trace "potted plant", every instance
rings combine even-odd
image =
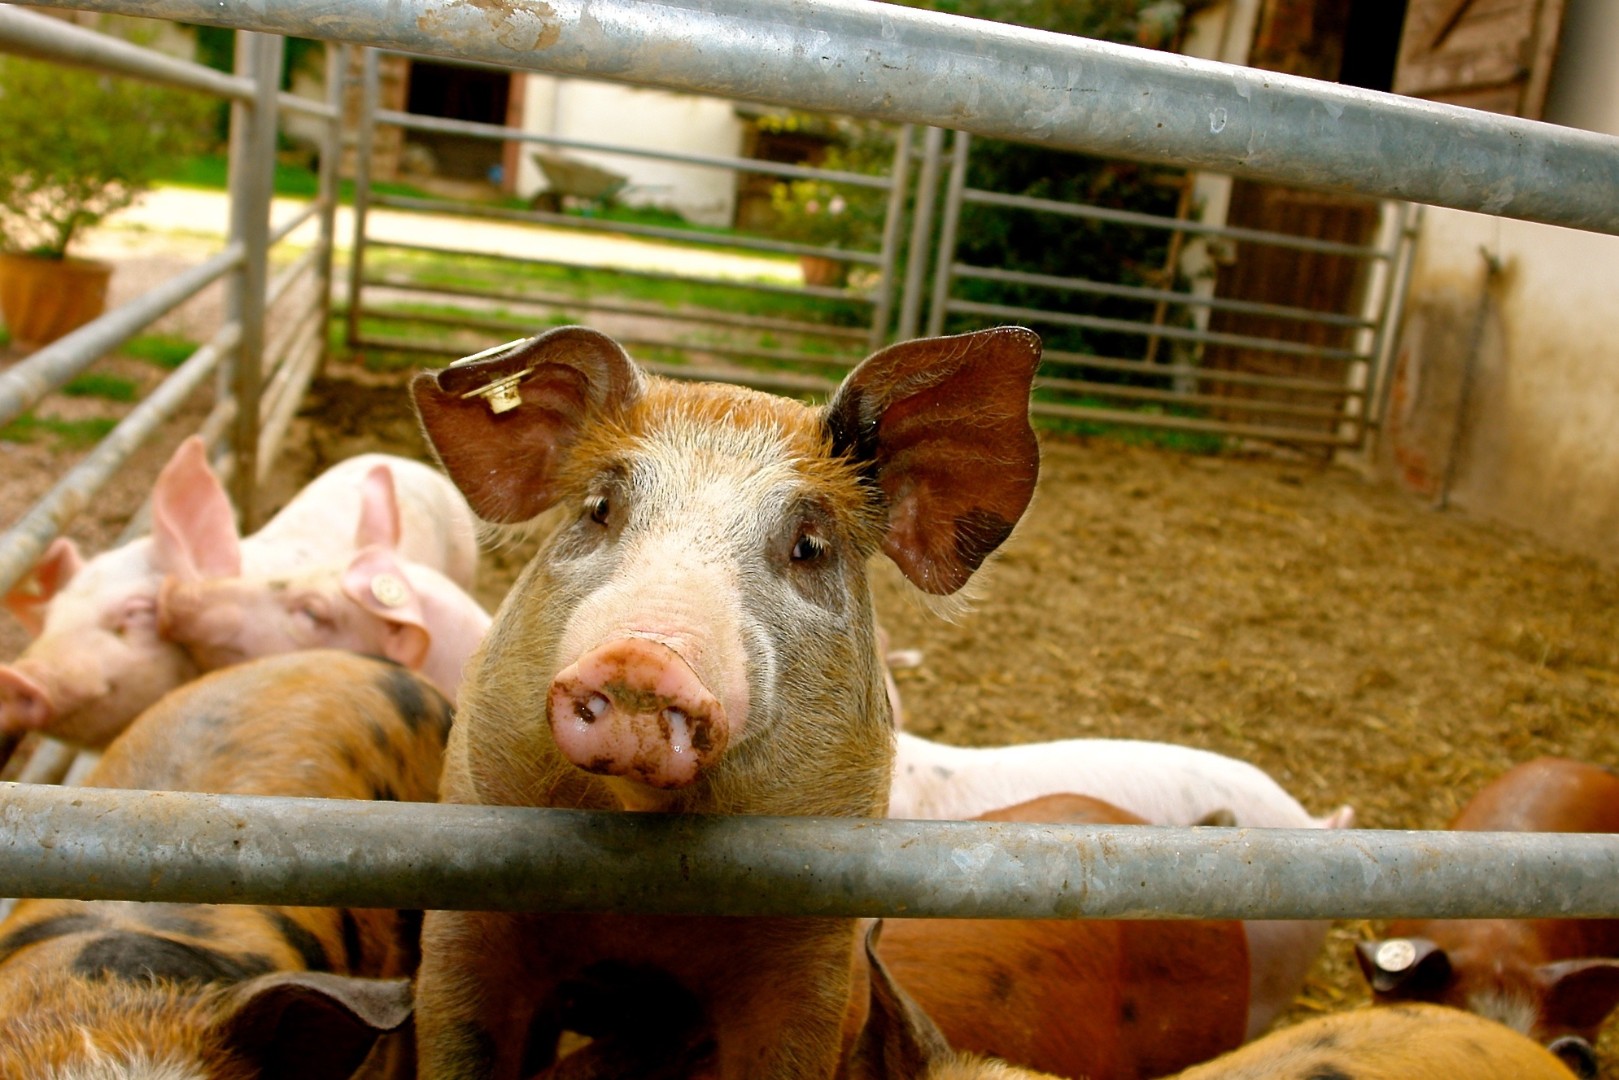
[[[780,238],[816,246],[868,251],[876,249],[882,232],[886,198],[880,190],[861,186],[837,185],[818,178],[777,182],[771,188],[772,232]],[[886,131],[875,124],[850,121],[828,133],[839,140],[827,148],[820,166],[828,170],[877,174],[885,172],[892,166],[893,144]],[[800,255],[805,284],[839,286],[846,284],[851,263],[829,255]],[[809,114],[791,114],[777,123],[792,123]]]
[[[95,318],[104,308],[110,264],[75,257],[70,249],[82,231],[129,204],[151,185],[158,169],[174,157],[199,147],[212,104],[197,95],[40,61],[0,55],[0,312],[15,343],[40,346]]]

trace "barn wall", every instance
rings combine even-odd
[[[1430,207],[1424,222],[1390,398],[1387,436],[1378,447],[1378,461],[1409,488],[1480,515],[1530,529],[1561,545],[1611,562],[1619,560],[1619,308],[1613,283],[1619,280],[1619,238]],[[1619,48],[1619,6],[1608,0],[1570,0],[1546,112],[1547,121],[1619,136],[1619,76],[1610,60]]]
[[[642,148],[733,157],[741,153],[743,126],[731,102],[721,99],[572,79],[532,76],[526,79],[525,127],[536,133],[625,144]],[[630,177],[624,201],[634,205],[653,205],[677,210],[695,223],[730,225],[735,212],[735,176],[726,170],[570,150],[566,152]],[[544,187],[542,174],[525,155],[518,174],[518,194],[529,196]]]

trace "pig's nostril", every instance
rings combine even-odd
[[[689,741],[690,731],[686,714],[683,710],[675,707],[668,707],[663,710],[663,717],[669,728],[670,734],[670,744],[674,752],[678,754],[684,751]]]
[[[580,720],[587,724],[592,724],[610,709],[610,700],[604,695],[598,692],[591,694],[588,699],[577,703],[576,714]]]

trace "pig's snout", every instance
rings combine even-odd
[[[7,665],[0,667],[0,733],[20,733],[44,728],[55,714],[49,693],[44,686],[17,668]]]
[[[551,684],[549,720],[556,743],[568,760],[589,772],[632,779],[652,787],[670,789],[687,786],[723,754],[729,735],[724,707],[681,656],[661,642],[640,638],[624,638],[599,646],[559,673]]]

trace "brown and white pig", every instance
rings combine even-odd
[[[1424,1000],[1466,1009],[1502,1022],[1552,1047],[1580,1076],[1595,1077],[1597,1066],[1593,1045],[1605,1018],[1619,1003],[1619,919],[1458,919],[1454,920],[1396,920],[1389,925],[1387,940],[1358,943],[1356,957],[1378,1001]],[[1513,767],[1482,788],[1449,825],[1452,829],[1473,831],[1619,833],[1619,776],[1604,768],[1565,758],[1541,757]]]
[[[1506,1026],[1468,1012],[1428,1003],[1409,1003],[1383,1008],[1361,1008],[1320,1016],[1280,1029],[1218,1058],[1175,1074],[1168,1080],[1462,1080],[1573,1080],[1573,1074],[1544,1047]]]
[[[382,1033],[401,1028],[410,1014],[409,984],[418,953],[419,915],[385,910],[24,899],[0,925],[0,1076],[119,1080],[339,1080],[352,1074]],[[84,783],[92,787],[433,802],[452,711],[427,681],[389,662],[337,651],[315,651],[259,660],[204,677],[165,696],[110,744]],[[375,1055],[365,1076],[411,1077],[411,1038],[403,1032]]]
[[[938,1025],[950,1047],[1054,1074],[1096,1080],[1131,1080],[1159,1076],[1216,1056],[1243,1043],[1248,1026],[1249,946],[1241,922],[1190,920],[1109,920],[931,919],[887,919],[877,950],[892,976]],[[1147,824],[1143,819],[1101,800],[1079,795],[1051,795],[979,815],[977,820],[1082,824]]]
[[[310,648],[340,648],[382,656],[425,674],[454,704],[465,663],[489,627],[492,617],[466,591],[432,567],[402,559],[389,547],[369,545],[360,549],[346,565],[332,565],[276,579],[210,578],[187,582],[166,578],[159,596],[158,613],[161,636],[182,644],[194,662],[205,672],[252,658]]]
[[[857,1047],[845,1076],[922,1077],[936,1055],[911,1053],[920,1046],[954,1050],[939,1060],[995,1059],[1012,1067],[1089,1080],[1142,1080],[1210,1059],[1243,1043],[1247,1020],[1248,950],[1242,925],[1234,920],[944,919],[885,919],[872,933],[864,960],[857,961],[845,1032],[845,1044]],[[647,1041],[642,1010],[590,1033],[599,1036],[581,1061],[560,1066],[542,1080],[645,1074],[648,1063],[622,1060]],[[1074,795],[1052,795],[981,815],[978,820],[1083,824],[1145,824],[1140,818],[1100,800]],[[673,1075],[708,1078],[713,1064],[700,1056],[713,1045],[701,1027],[674,1042],[688,1059]],[[658,998],[661,1016],[676,1015],[677,995],[638,987],[641,1000]],[[886,1010],[868,1015],[861,989],[870,977],[872,1004]],[[889,1038],[900,1034],[905,1066],[897,1066]],[[869,1043],[875,1033],[885,1050],[873,1056]],[[671,1057],[654,1041],[650,1056]],[[887,1071],[870,1071],[879,1060]]]
[[[240,539],[229,499],[209,463],[200,437],[183,440],[153,485],[151,534],[86,560],[71,539],[55,539],[39,565],[6,596],[6,605],[35,637],[15,662],[0,666],[0,734],[37,730],[81,746],[101,747],[162,694],[200,673],[184,650],[158,633],[157,596],[165,574],[184,578],[265,575],[348,559],[357,548],[376,542],[396,548],[404,557],[440,568],[455,580],[469,583],[477,561],[475,522],[464,500],[444,476],[426,464],[390,455],[367,454],[338,463],[314,479],[254,535]]]
[[[676,382],[646,375],[610,337],[566,326],[493,356],[416,377],[412,389],[423,424],[446,469],[485,521],[519,526],[556,507],[555,527],[503,603],[463,682],[442,791],[446,801],[669,812],[881,816],[885,811],[894,733],[875,644],[865,562],[880,547],[924,593],[956,593],[1009,534],[1034,493],[1039,457],[1027,409],[1040,340],[1020,327],[900,343],[863,360],[824,408],[728,385]],[[834,1075],[857,931],[854,919],[721,919],[616,915],[562,916],[432,911],[427,917],[417,1015],[423,1079],[519,1076],[551,1058],[558,1005],[573,977],[622,965],[663,973],[695,997],[716,1033],[718,1073],[725,1080],[812,1080]]]
[[[959,819],[1047,794],[1073,792],[1103,799],[1155,825],[1189,826],[1204,823],[1220,811],[1228,812],[1232,825],[1245,828],[1347,828],[1353,824],[1353,809],[1344,805],[1325,817],[1313,816],[1266,772],[1247,762],[1198,748],[1153,741],[1081,738],[990,747],[963,747],[939,743],[902,731],[898,733],[889,815],[896,818]],[[1294,1001],[1323,946],[1330,922],[1322,920],[1251,920],[1245,923],[1251,958],[1248,1038],[1266,1030]]]

